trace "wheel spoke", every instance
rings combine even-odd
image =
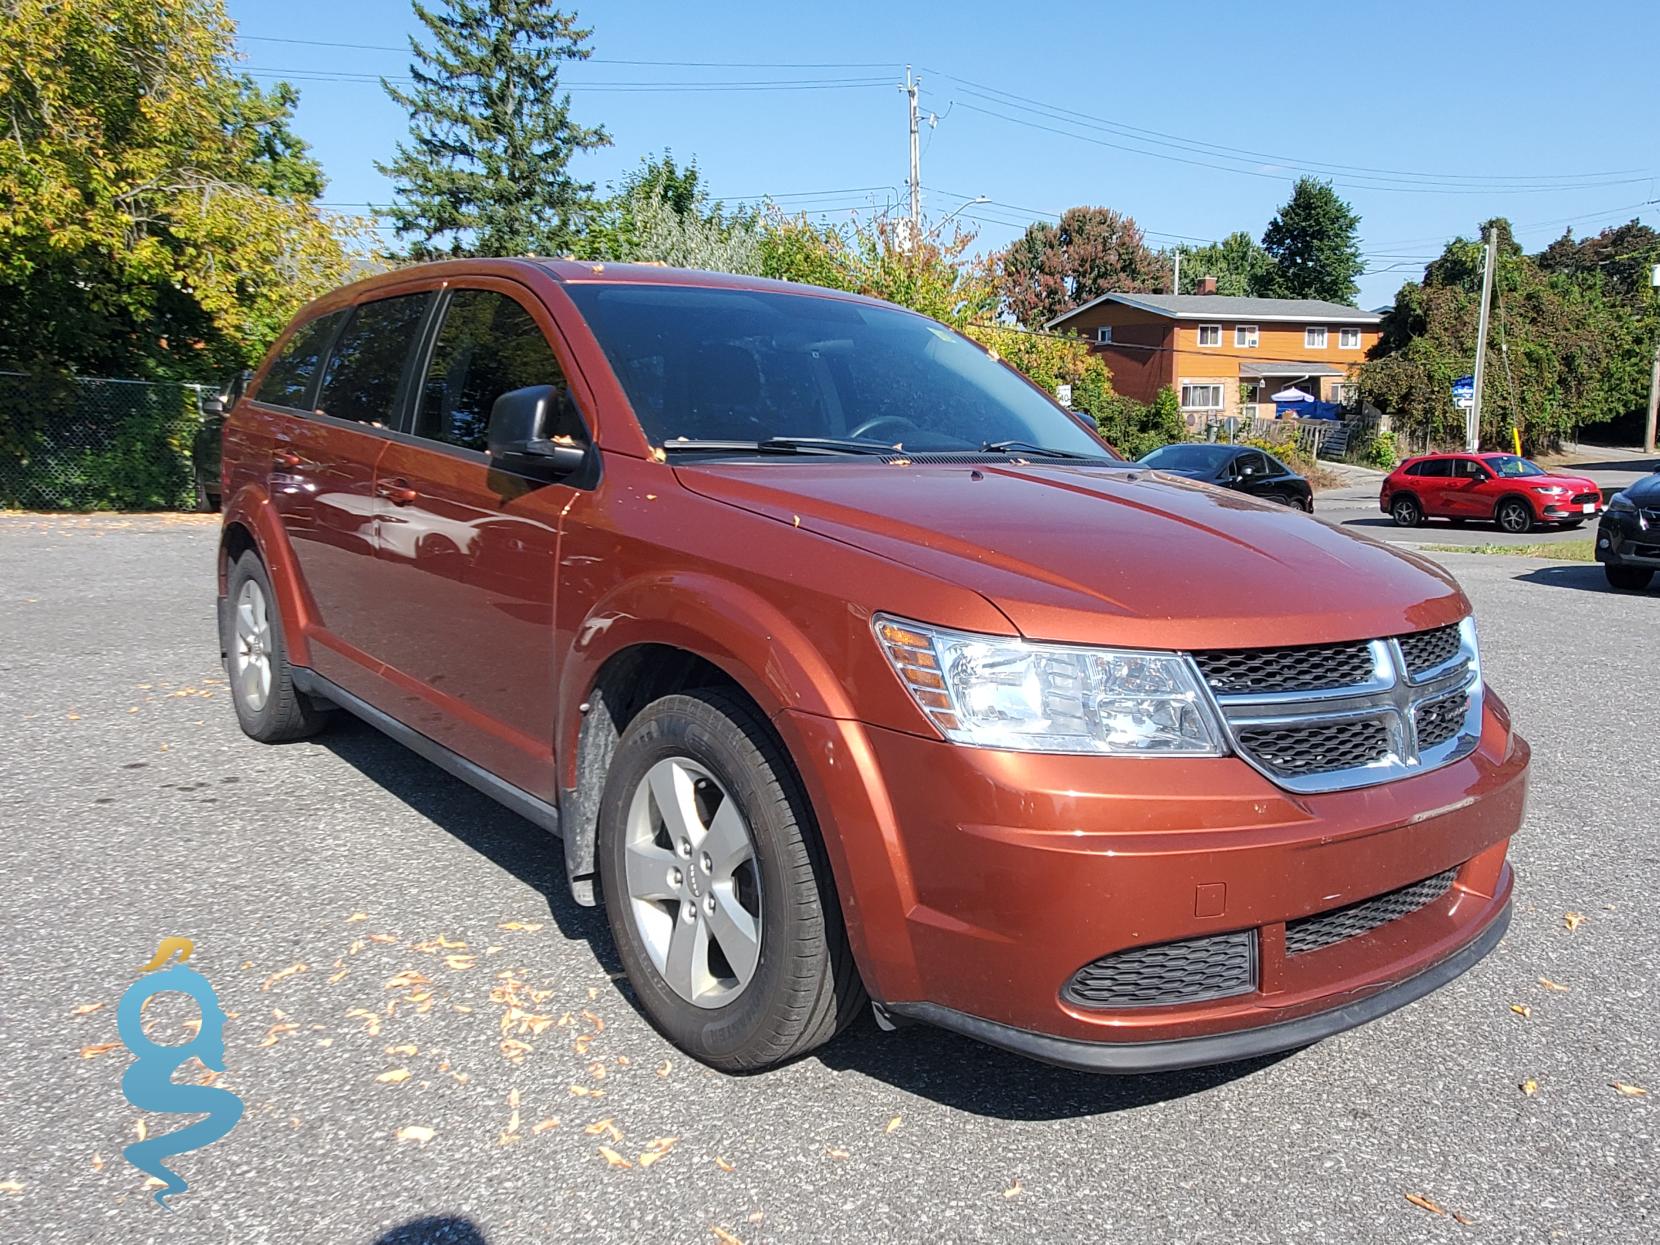
[[[695,846],[702,835],[702,827],[696,814],[693,796],[693,778],[682,765],[671,759],[657,763],[649,772],[648,778],[654,798],[668,834],[673,841],[689,840]]]
[[[700,994],[711,984],[707,967],[708,929],[702,920],[684,920],[677,914],[671,934],[663,974],[668,984],[690,1001],[695,1002]]]
[[[743,815],[732,798],[728,797],[723,799],[710,824],[701,844],[701,850],[708,853],[712,862],[711,875],[717,882],[730,880],[734,871],[753,856],[753,850]]]
[[[676,856],[652,843],[628,843],[625,856],[627,886],[630,896],[637,900],[676,900],[679,896],[679,890],[672,882],[672,872],[680,865]]]
[[[711,933],[734,971],[739,987],[746,986],[754,973],[758,963],[760,948],[758,923],[752,915],[742,907],[729,886],[717,886],[712,890],[715,900],[715,910],[708,918]]]
[[[251,594],[244,592],[239,600],[237,610],[237,627],[239,634],[249,638],[257,633],[258,629]]]
[[[261,674],[257,661],[250,660],[242,669],[240,679],[240,689],[244,697],[252,707],[257,709],[262,699],[261,692]]]

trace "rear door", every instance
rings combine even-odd
[[[547,483],[495,469],[486,452],[490,409],[501,393],[548,383],[569,393],[569,371],[553,321],[529,292],[507,280],[469,279],[441,297],[420,384],[413,389],[411,420],[385,451],[378,468],[380,543],[374,575],[378,605],[397,621],[377,646],[395,699],[388,709],[402,721],[519,787],[553,803],[556,797],[552,750],[554,729],[553,622],[560,518],[578,492],[593,481]],[[589,439],[574,401],[566,401],[561,425],[549,434]]]
[[[390,622],[365,585],[365,568],[373,562],[375,543],[374,469],[398,417],[398,406],[430,297],[426,291],[365,301],[341,315],[306,414],[284,421],[273,439],[271,497],[288,537],[307,599],[312,660],[317,672],[361,696],[370,693],[377,638],[387,631]]]
[[[1452,462],[1447,459],[1429,459],[1420,464],[1418,474],[1414,482],[1414,488],[1426,515],[1440,517],[1449,515],[1448,489],[1454,482],[1451,477]]]

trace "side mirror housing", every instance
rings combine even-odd
[[[512,390],[499,396],[492,407],[487,436],[488,451],[493,465],[503,470],[539,479],[549,480],[566,476],[584,466],[589,458],[589,448],[566,437],[550,438],[547,430],[558,425],[557,415],[562,405],[570,401],[568,391],[550,384]]]

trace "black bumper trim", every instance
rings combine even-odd
[[[1511,918],[1509,901],[1476,937],[1449,956],[1413,976],[1355,1002],[1285,1022],[1212,1035],[1156,1042],[1132,1043],[1088,1042],[1022,1030],[927,1002],[885,1005],[897,1015],[936,1026],[1039,1061],[1076,1070],[1116,1074],[1133,1074],[1177,1070],[1253,1058],[1306,1046],[1363,1024],[1417,1000],[1457,978],[1486,956],[1504,936]]]

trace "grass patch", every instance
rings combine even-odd
[[[1594,539],[1588,539],[1524,545],[1505,545],[1495,544],[1475,546],[1435,544],[1422,546],[1425,551],[1452,553],[1470,553],[1584,562],[1595,562]]]

